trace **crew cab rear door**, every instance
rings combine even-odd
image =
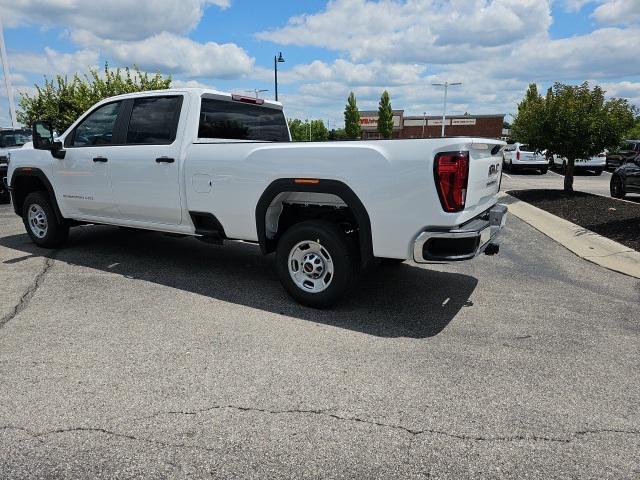
[[[165,95],[155,94],[126,100],[124,106],[126,131],[123,145],[118,146],[110,159],[111,182],[116,206],[120,218],[146,222],[176,225],[181,223],[182,212],[179,181],[180,167],[180,136],[178,132],[183,129],[184,119],[181,113],[186,107],[185,96],[178,94]]]

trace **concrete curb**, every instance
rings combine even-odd
[[[563,219],[507,194],[503,192],[500,195],[500,203],[508,204],[509,212],[559,243],[580,257],[601,266],[640,279],[640,252],[635,251],[623,245]]]

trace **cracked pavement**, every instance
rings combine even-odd
[[[585,262],[514,217],[509,218],[500,254],[454,265],[382,267],[367,273],[351,298],[335,310],[309,311],[287,299],[277,280],[270,257],[262,257],[254,246],[233,243],[221,248],[189,239],[96,226],[74,228],[69,247],[52,253],[33,246],[8,205],[0,209],[0,455],[0,478],[562,478],[638,478],[640,474],[640,282]]]

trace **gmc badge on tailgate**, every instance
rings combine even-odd
[[[490,177],[497,174],[498,172],[499,165],[497,164],[493,164],[489,166],[489,170],[488,175]]]

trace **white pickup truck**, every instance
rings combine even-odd
[[[420,263],[468,260],[481,253],[498,253],[495,237],[504,225],[507,207],[497,204],[504,143],[498,140],[471,138],[292,143],[281,104],[212,90],[186,88],[122,95],[97,103],[56,140],[46,120],[33,125],[33,147],[11,151],[7,180],[16,214],[22,217],[29,237],[39,246],[49,248],[62,246],[71,227],[81,224],[106,224],[196,236],[213,244],[235,239],[258,244],[264,254],[276,252],[276,267],[283,286],[294,299],[308,306],[323,308],[335,304],[350,288],[359,270],[382,258],[391,263],[411,259]]]

